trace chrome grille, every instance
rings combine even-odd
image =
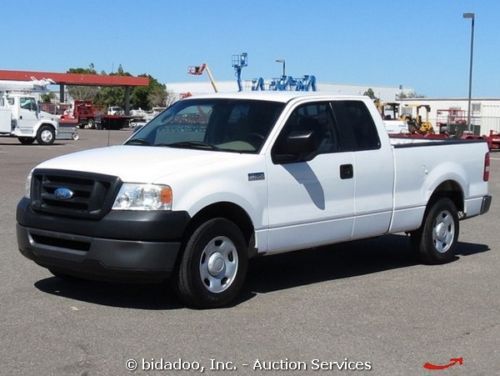
[[[98,219],[105,215],[110,210],[120,182],[118,178],[114,176],[71,171],[57,170],[34,170],[32,182],[32,208],[35,210],[57,215],[81,218],[93,218]],[[72,193],[70,198],[62,198],[57,196],[55,192],[60,188],[64,188],[71,191]]]

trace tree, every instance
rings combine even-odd
[[[69,86],[68,91],[71,97],[75,100],[92,100],[97,94],[100,88],[89,86]],[[90,63],[89,68],[72,68],[68,69],[67,73],[82,74],[97,74],[93,63]]]
[[[397,95],[397,98],[398,100],[410,98],[425,98],[426,96],[422,94],[419,94],[414,91],[410,91],[408,92],[402,92]]]
[[[375,94],[372,88],[369,88],[362,94],[369,97],[373,100],[378,99],[375,95]]]
[[[165,87],[166,86],[156,86],[152,88],[151,88],[149,93],[148,96],[148,100],[151,107],[157,107],[161,106],[162,107],[166,106],[166,101],[167,93]]]
[[[56,98],[55,97],[55,94],[52,92],[46,92],[48,93],[41,94],[40,98],[43,103],[51,103],[52,99]]]
[[[167,107],[171,105],[176,101],[177,101],[178,97],[173,93],[175,92],[169,91],[166,87],[166,94],[167,94],[165,102],[165,106]]]
[[[88,68],[72,68],[68,69],[67,73],[84,74],[97,74],[93,63],[90,63]]]
[[[119,105],[119,106],[123,106],[125,99],[125,90],[121,87],[104,87],[99,90],[95,97],[94,102],[98,107],[107,107]]]
[[[92,100],[95,98],[99,91],[99,87],[87,86],[68,86],[68,91],[71,97],[75,100]]]
[[[141,108],[149,111],[152,107],[169,105],[173,102],[174,96],[168,93],[165,86],[149,74],[141,74],[140,77],[147,77],[149,80],[149,85],[145,87],[135,87],[131,90],[130,101],[133,108]],[[73,99],[88,100],[92,100],[97,107],[124,106],[125,98],[125,89],[121,87],[104,87],[70,86],[68,90]],[[94,65],[91,63],[88,68],[71,68],[66,72],[81,74],[97,74]],[[131,76],[131,74],[123,69],[121,63],[116,71],[108,75],[113,76]],[[100,74],[104,75],[107,73],[102,70]]]
[[[160,83],[160,82],[150,75],[143,74],[139,77],[147,77],[149,80],[149,85],[146,87],[138,87],[134,88],[131,94],[131,103],[133,107],[148,110],[154,107],[163,107],[167,105],[167,100],[168,94],[165,85]]]

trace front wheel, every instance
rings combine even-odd
[[[45,145],[50,145],[54,143],[55,137],[55,132],[53,127],[48,125],[42,125],[39,129],[37,133],[37,137],[36,137],[38,144]]]
[[[441,198],[432,204],[420,229],[412,234],[412,240],[423,262],[430,264],[439,264],[448,262],[453,260],[459,233],[459,224],[458,213],[455,205],[449,198]]]
[[[178,267],[176,278],[176,289],[180,298],[189,306],[200,308],[212,308],[226,305],[235,298],[241,289],[245,279],[248,265],[248,247],[241,231],[233,222],[223,218],[215,218],[201,224],[188,239]]]

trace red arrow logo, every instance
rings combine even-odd
[[[428,362],[423,365],[423,367],[429,370],[441,370],[446,369],[457,364],[462,365],[463,365],[463,358],[461,357],[459,358],[451,358],[449,363],[445,365],[436,365]]]

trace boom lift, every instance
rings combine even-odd
[[[440,133],[445,133],[451,135],[461,136],[467,129],[467,123],[466,118],[465,111],[460,108],[454,108],[453,107],[446,109],[441,109],[437,110],[437,114],[436,125],[438,128]]]
[[[215,81],[210,69],[209,68],[208,64],[204,63],[199,66],[192,66],[188,67],[188,74],[195,75],[201,75],[206,71],[210,81],[213,88],[216,93],[218,92]]]
[[[305,75],[299,78],[295,78],[291,76],[282,76],[279,78],[275,78],[271,80],[268,86],[268,90],[273,91],[316,91],[316,77],[313,75]],[[252,91],[265,90],[265,83],[264,78],[260,77],[252,80]]]
[[[237,78],[238,90],[240,93],[243,89],[241,81],[241,74],[242,68],[248,66],[248,62],[247,59],[248,55],[245,51],[243,54],[237,55],[237,54],[232,56],[232,65],[235,70],[235,74]]]

